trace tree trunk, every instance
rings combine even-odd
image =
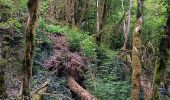
[[[99,10],[99,0],[96,0],[96,33],[99,33],[100,29],[100,23]]]
[[[148,78],[148,77],[142,74],[141,77],[141,79],[140,84],[143,91],[144,99],[145,100],[149,100],[152,94],[152,85],[150,80],[146,78]]]
[[[3,42],[3,38],[1,37],[3,37],[1,33],[0,34],[0,99],[4,99],[3,100],[7,97],[6,89],[5,80],[4,76],[6,76],[4,74],[6,73],[4,71],[6,63],[7,63],[5,59],[4,60],[2,55],[3,53],[2,47],[3,48],[2,44]]]
[[[73,77],[69,76],[68,78],[68,82],[69,88],[81,98],[81,100],[96,100],[98,99],[83,88],[77,83]]]
[[[90,9],[89,10],[90,4],[90,0],[86,0],[82,3],[84,3],[83,6],[80,11],[82,11],[77,13],[80,13],[80,17],[76,24],[78,27],[82,25],[81,24],[82,22],[87,20],[88,16],[88,13]]]
[[[101,40],[101,34],[99,33],[100,31],[100,22],[99,9],[99,0],[96,0],[96,24],[95,29],[96,27],[95,32],[97,34],[96,37],[96,41],[98,45],[100,44]]]
[[[140,88],[140,81],[141,73],[142,69],[141,68],[140,57],[139,57],[141,45],[141,40],[140,35],[142,27],[142,7],[143,1],[141,0],[137,0],[137,16],[136,25],[133,35],[133,42],[132,46],[133,44],[132,53],[132,70],[133,68],[132,77],[132,89],[131,94],[132,100],[139,100]]]
[[[131,23],[131,17],[132,3],[133,3],[132,0],[130,0],[129,3],[129,8],[128,17],[128,21],[125,33],[124,34],[125,39],[123,47],[124,51],[127,47],[128,39],[128,35],[130,31]]]
[[[125,13],[124,10],[124,0],[120,0],[122,1],[122,15],[123,17]],[[126,29],[126,24],[124,19],[123,22],[123,31],[125,35]]]
[[[23,63],[23,71],[24,75],[23,80],[23,89],[22,94],[24,98],[24,100],[30,100],[30,80],[32,76],[32,71],[33,57],[35,45],[34,42],[35,28],[37,17],[38,1],[39,0],[29,0],[28,3],[28,7],[29,15],[26,28],[25,35],[25,53]]]
[[[68,23],[70,26],[74,26],[75,24],[75,0],[67,0],[67,18],[66,19]]]

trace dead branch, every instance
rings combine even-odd
[[[43,93],[47,90],[48,84],[47,80],[46,82],[45,82],[38,88],[32,92],[31,91],[31,95],[35,94],[39,94]]]
[[[81,98],[81,100],[97,100],[97,98],[90,93],[79,85],[75,80],[73,77],[69,76],[68,78],[68,82],[69,88]]]

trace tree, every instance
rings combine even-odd
[[[99,10],[99,0],[96,0],[96,33],[99,33],[100,29],[100,23]]]
[[[96,0],[96,18],[95,31],[96,35],[97,33],[96,39],[97,44],[98,42],[98,46],[101,41],[100,37],[101,39],[100,30],[100,21],[99,8],[100,10],[99,5],[99,0]]]
[[[141,41],[140,35],[142,28],[142,8],[143,0],[137,0],[137,9],[136,24],[135,29],[133,33],[133,41],[132,46],[133,44],[132,51],[132,70],[133,68],[132,77],[132,87],[131,94],[132,100],[137,100],[139,99],[140,89],[140,80],[142,68],[141,70],[140,56],[138,55],[140,55]]]
[[[37,17],[38,4],[38,0],[28,0],[28,5],[27,3],[29,14],[28,18],[27,23],[25,34],[25,53],[23,61],[23,71],[24,75],[23,80],[23,89],[22,93],[24,100],[30,100],[30,80],[32,76],[32,70],[33,58],[35,45],[34,42],[35,28]]]
[[[124,35],[125,39],[123,47],[123,49],[126,49],[128,40],[128,35],[130,31],[131,21],[131,16],[132,4],[132,0],[130,0],[129,2],[129,6],[128,19],[127,27],[124,22]],[[122,0],[122,1],[123,1],[124,0]],[[124,11],[123,12],[124,14]]]
[[[124,0],[120,0],[122,1],[122,15],[124,16],[125,13],[124,8]],[[123,31],[125,35],[126,29],[126,24],[124,19],[123,24]]]
[[[67,18],[66,19],[69,24],[69,25],[74,26],[75,24],[75,0],[67,0]]]

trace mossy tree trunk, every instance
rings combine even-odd
[[[141,70],[142,72],[140,60],[139,54],[140,56],[141,40],[140,35],[142,27],[142,8],[143,0],[137,0],[137,14],[136,25],[133,35],[133,42],[132,46],[133,44],[132,53],[132,70],[133,68],[132,77],[132,81],[131,94],[132,100],[139,100],[140,88],[140,84]]]
[[[25,35],[25,53],[23,63],[23,71],[24,75],[23,80],[23,89],[22,93],[24,100],[30,100],[30,80],[32,76],[32,70],[33,58],[35,43],[34,45],[34,40],[35,28],[37,17],[38,1],[39,0],[28,0],[28,5],[27,3],[29,14],[29,15],[26,28]]]

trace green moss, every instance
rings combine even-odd
[[[0,58],[0,68],[2,65],[2,67],[6,65],[7,61],[6,59]]]

